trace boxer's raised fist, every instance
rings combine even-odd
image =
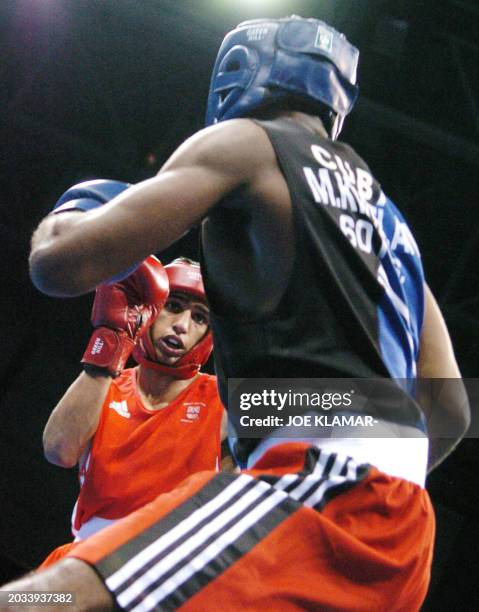
[[[130,187],[130,183],[115,180],[105,179],[96,179],[76,184],[63,193],[56,203],[51,214],[59,214],[64,212],[79,211],[86,212],[102,206]],[[109,283],[114,283],[125,278],[135,271],[137,263],[108,280]]]
[[[114,377],[120,374],[136,344],[137,339],[151,326],[168,297],[169,290],[168,277],[162,265],[156,257],[148,256],[133,273],[122,281],[99,286],[96,290],[91,319],[92,324],[95,328],[81,362],[87,368],[92,366],[103,369],[106,373]]]
[[[85,212],[103,205],[130,187],[129,183],[114,180],[104,179],[97,179],[80,183],[73,186],[63,193],[56,203],[52,212],[56,214],[67,211],[78,210]]]

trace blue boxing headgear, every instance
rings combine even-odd
[[[352,110],[358,95],[356,76],[359,52],[343,35],[321,21],[294,16],[281,19],[262,19],[243,22],[226,36],[220,48],[213,71],[208,100],[206,119],[206,126],[228,119],[250,116],[259,109],[292,97],[329,112],[331,116],[330,136],[336,139],[346,115]]]

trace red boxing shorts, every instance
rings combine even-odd
[[[434,515],[427,492],[414,483],[382,473],[367,464],[357,465],[352,459],[302,443],[289,442],[273,447],[264,454],[253,468],[238,474],[203,472],[191,476],[172,492],[161,495],[148,505],[75,547],[69,555],[83,560],[94,566],[121,609],[140,611],[153,610],[216,611],[301,610],[408,611],[419,610],[428,588],[434,536]]]
[[[56,563],[67,555],[79,543],[71,542],[60,546],[54,549],[43,561],[38,567],[37,570],[44,569]]]

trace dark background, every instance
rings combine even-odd
[[[1,0],[0,5],[0,88],[1,176],[0,235],[3,257],[1,314],[3,344],[0,353],[0,583],[36,565],[54,546],[69,540],[69,517],[76,495],[76,472],[48,465],[42,456],[41,433],[52,407],[79,371],[78,363],[88,339],[91,296],[66,300],[52,299],[37,293],[28,279],[27,262],[30,234],[58,197],[70,185],[89,178],[112,178],[135,182],[152,175],[182,140],[202,126],[211,68],[224,33],[243,19],[292,14],[322,18],[343,32],[360,50],[360,99],[341,136],[364,157],[390,197],[398,203],[412,227],[421,248],[427,278],[446,316],[464,377],[477,377],[476,347],[479,339],[478,256],[479,74],[479,5],[473,0],[336,0],[332,1],[230,0]],[[479,456],[479,441],[469,438],[429,477],[428,486],[438,514],[437,548],[427,609],[479,609],[479,525],[476,475]],[[180,254],[196,257],[195,233],[160,255],[165,262]]]

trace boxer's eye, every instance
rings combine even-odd
[[[193,312],[192,317],[194,321],[200,325],[209,325],[209,317],[204,313],[200,311],[195,311],[197,312]]]
[[[183,309],[183,304],[178,300],[173,299],[169,299],[165,305],[165,307],[168,311],[176,314],[182,311]]]

